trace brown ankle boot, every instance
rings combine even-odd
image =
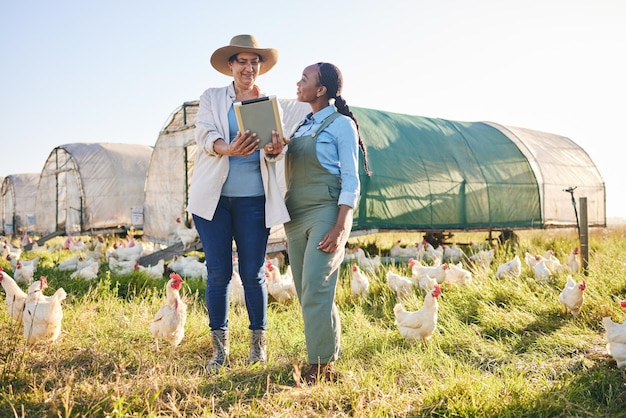
[[[310,364],[301,377],[302,383],[309,385],[313,385],[321,381],[330,382],[336,381],[337,376],[334,368],[333,363],[325,363],[321,364]]]

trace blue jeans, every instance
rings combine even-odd
[[[267,325],[267,314],[268,294],[265,279],[265,263],[266,250],[270,229],[265,226],[265,197],[227,197],[221,196],[212,221],[193,215],[194,223],[202,243],[208,273],[206,286],[205,299],[209,317],[209,329],[214,330],[228,330],[229,288],[233,270],[232,257],[232,239],[236,242],[240,276],[243,284],[246,304],[251,330],[265,330]]]

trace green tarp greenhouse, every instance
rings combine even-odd
[[[361,173],[362,186],[361,197],[355,212],[354,230],[370,229],[461,230],[469,229],[538,228],[561,226],[576,226],[576,215],[567,189],[572,188],[576,197],[586,197],[589,226],[605,226],[605,189],[601,175],[585,151],[566,137],[526,129],[507,127],[487,122],[459,122],[386,112],[370,109],[354,108],[367,149],[373,175],[368,177]]]

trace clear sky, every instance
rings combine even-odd
[[[281,52],[277,66],[257,81],[264,91],[282,98],[295,98],[295,85],[306,65],[320,61],[333,62],[344,72],[344,96],[350,105],[401,113],[460,121],[487,121],[564,135],[585,149],[597,166],[607,186],[607,217],[626,217],[626,187],[622,184],[626,82],[626,0],[388,0],[336,0],[298,1],[122,0],[92,1],[79,0],[0,0],[0,130],[1,145],[0,176],[22,173],[38,173],[55,146],[78,142],[115,142],[154,145],[167,117],[183,102],[197,99],[207,87],[226,85],[230,80],[210,67],[209,58],[214,49],[228,44],[233,35],[252,32],[264,47],[275,47]]]

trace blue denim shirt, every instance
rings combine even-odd
[[[342,115],[334,121],[323,131],[316,136],[316,151],[319,163],[331,173],[339,177],[341,181],[341,189],[338,204],[344,204],[354,208],[360,193],[360,183],[358,173],[358,136],[356,126],[350,118]],[[292,136],[299,137],[312,134],[335,109],[331,105],[314,114],[310,113]]]

